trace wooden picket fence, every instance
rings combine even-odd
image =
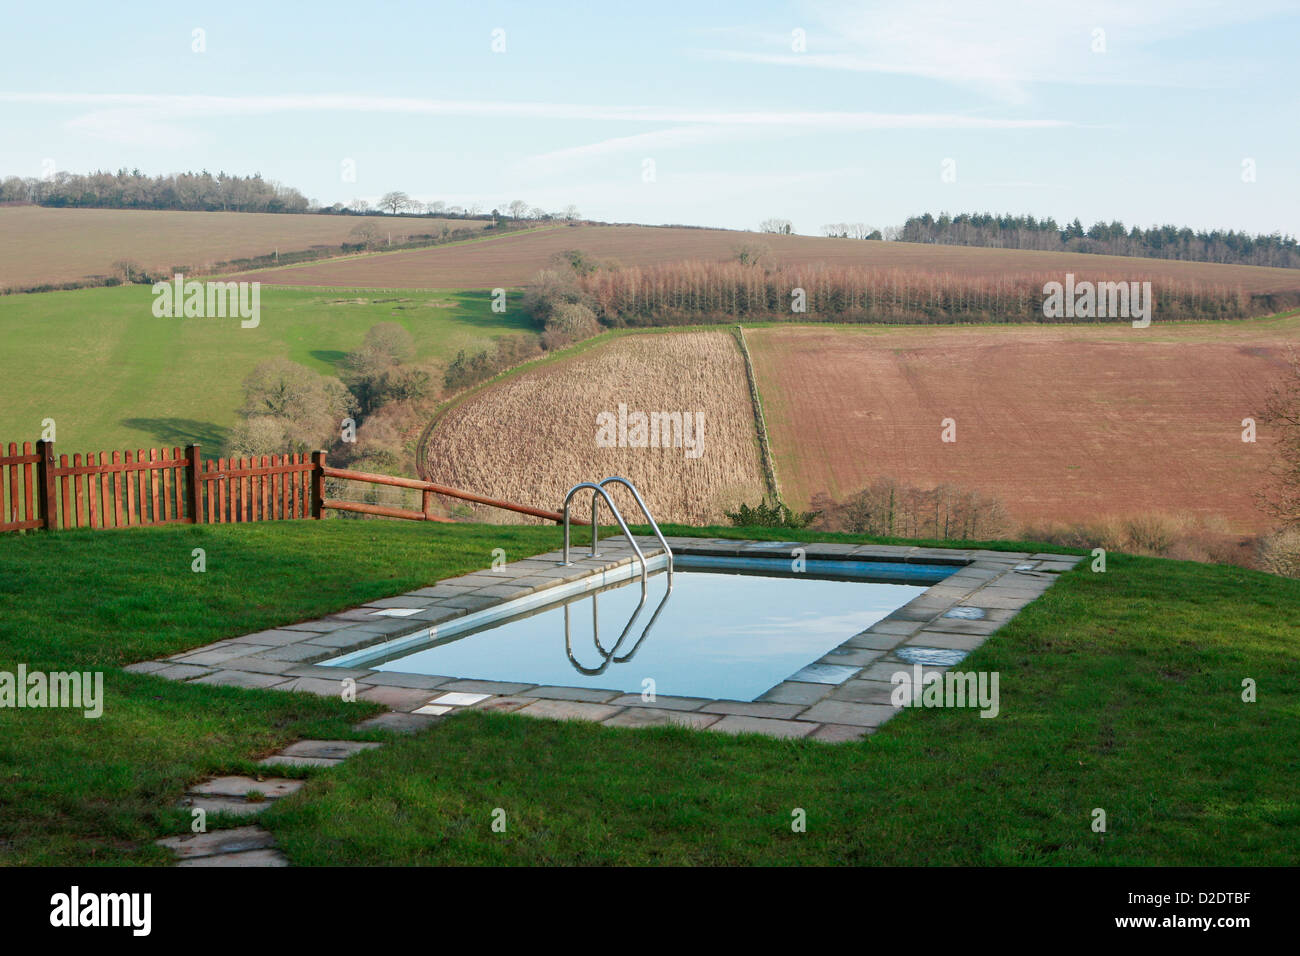
[[[221,523],[322,518],[327,510],[445,523],[453,520],[433,513],[435,496],[451,497],[559,522],[562,514],[477,495],[429,482],[328,467],[325,452],[204,460],[198,444],[168,449],[145,449],[56,456],[53,442],[39,441],[0,447],[0,531],[112,528],[183,523]],[[421,490],[422,510],[414,511],[326,497],[326,477],[379,485]]]

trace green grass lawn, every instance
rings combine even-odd
[[[1105,575],[1079,565],[961,666],[1001,674],[1001,715],[989,721],[972,710],[905,711],[862,742],[836,745],[665,729],[633,731],[470,712],[324,771],[261,817],[295,864],[563,863],[1140,864],[1291,864],[1300,854],[1300,585],[1248,570],[1111,554]],[[334,520],[322,522],[3,536],[0,540],[0,669],[107,668],[108,701],[98,722],[65,712],[0,710],[0,863],[163,862],[151,839],[185,830],[186,816],[171,808],[187,786],[210,774],[250,768],[249,762],[299,736],[343,736],[370,708],[301,695],[184,685],[115,670],[130,662],[329,612],[488,565],[497,546],[513,559],[556,546],[557,528],[446,527]],[[789,539],[869,540],[863,537],[708,528],[702,534]],[[194,546],[207,549],[207,573],[189,571]],[[1258,703],[1241,702],[1241,681],[1258,682]],[[1107,833],[1091,831],[1093,808],[1107,811]],[[794,809],[807,811],[807,833],[791,832]],[[490,827],[497,807],[507,814],[504,834]]]
[[[150,286],[127,286],[0,297],[0,324],[6,343],[0,358],[0,442],[39,439],[42,419],[55,418],[59,442],[65,452],[180,445],[199,440],[215,455],[242,402],[241,381],[262,360],[280,356],[332,375],[346,352],[358,347],[372,324],[399,321],[413,334],[420,359],[446,363],[461,349],[477,352],[503,336],[535,334],[519,308],[518,293],[510,293],[507,314],[492,314],[488,291],[358,291],[262,287],[259,327],[243,329],[237,319],[155,318]]]

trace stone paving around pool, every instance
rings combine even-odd
[[[558,551],[475,572],[329,616],[225,640],[163,659],[131,665],[126,669],[192,683],[304,692],[339,698],[347,684],[359,700],[381,703],[391,711],[361,725],[408,731],[469,708],[542,718],[590,720],[617,727],[635,728],[668,724],[726,733],[748,733],[843,742],[870,734],[898,710],[891,702],[893,674],[920,666],[925,674],[946,672],[1082,559],[1077,556],[895,546],[788,542],[787,549],[802,548],[808,560],[873,561],[952,565],[954,573],[753,701],[658,696],[652,700],[619,691],[383,672],[361,667],[320,666],[319,662],[419,632],[479,610],[629,564],[635,559],[625,538],[603,539],[599,557],[587,557],[585,545],[573,549],[572,566],[561,566]],[[669,538],[674,554],[771,557],[783,553],[779,543],[723,539]],[[654,538],[637,538],[648,559],[662,552]],[[286,751],[279,762],[295,762],[295,755]]]

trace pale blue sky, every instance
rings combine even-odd
[[[823,222],[864,221],[883,228],[921,211],[1010,211],[1054,216],[1300,233],[1299,3],[1264,0],[1048,3],[1028,0],[892,0],[888,2],[398,3],[320,1],[309,4],[64,3],[56,23],[47,5],[25,4],[5,12],[6,51],[0,69],[0,175],[40,176],[45,159],[68,171],[135,166],[151,173],[198,169],[264,173],[325,204],[401,189],[423,200],[499,205],[517,197],[551,210],[573,203],[589,218],[753,228],[768,215],[789,218],[799,232],[817,234]],[[192,52],[193,29],[206,30],[206,52]],[[942,162],[956,163],[956,182],[941,182]],[[1256,182],[1241,181],[1245,159],[1255,161]],[[505,52],[492,52],[494,29],[505,30]],[[345,159],[355,162],[356,183],[340,177]],[[646,159],[654,161],[655,182],[642,181]],[[1105,52],[1093,52],[1097,29],[1104,30]],[[805,31],[806,50],[795,50],[795,30]]]

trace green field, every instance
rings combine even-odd
[[[447,363],[460,350],[479,351],[503,336],[534,334],[512,293],[506,314],[491,313],[489,293],[481,291],[395,292],[272,288],[261,289],[261,320],[257,328],[241,328],[238,319],[155,318],[150,287],[139,285],[0,297],[0,324],[5,344],[0,354],[0,442],[36,440],[44,418],[56,419],[58,444],[68,452],[179,445],[198,440],[214,452],[222,443],[242,401],[241,382],[258,362],[280,356],[332,375],[346,352],[359,346],[371,325],[399,321],[414,335],[420,361]]]
[[[310,781],[260,818],[294,864],[478,864],[1289,865],[1300,853],[1300,583],[1244,569],[1111,554],[1104,575],[1079,565],[968,658],[968,668],[1001,673],[1002,710],[994,721],[962,708],[904,711],[865,740],[837,745],[665,728],[632,730],[478,713],[452,717],[408,739],[368,732],[389,745],[328,769],[285,769]],[[513,559],[556,547],[557,527],[437,526],[335,520],[0,536],[0,669],[105,669],[105,713],[92,721],[73,711],[0,709],[0,864],[168,863],[153,839],[187,831],[188,816],[175,806],[188,786],[215,774],[258,770],[253,761],[299,737],[338,738],[377,708],[297,693],[180,684],[119,670],[125,664],[316,616],[484,567],[499,546]],[[668,533],[789,540],[871,540],[788,530],[669,528]],[[207,549],[207,573],[190,572],[191,548]],[[807,811],[807,833],[791,832],[792,809]],[[1258,682],[1257,703],[1240,698],[1243,678]],[[490,829],[496,807],[508,811],[507,833]],[[1106,833],[1090,828],[1095,807],[1107,812]]]

